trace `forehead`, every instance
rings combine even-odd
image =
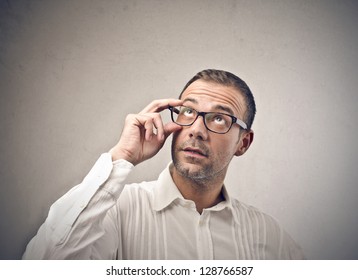
[[[209,82],[201,80],[197,80],[188,86],[188,88],[182,93],[181,100],[190,99],[196,100],[198,104],[207,107],[205,108],[199,108],[201,110],[209,110],[211,109],[205,109],[209,107],[213,108],[219,105],[222,105],[228,107],[232,110],[234,115],[239,117],[243,117],[246,111],[245,101],[242,93],[233,87],[221,85],[214,82]]]

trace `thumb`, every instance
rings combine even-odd
[[[182,129],[182,126],[178,125],[173,122],[169,123],[167,123],[164,127],[164,133],[165,139],[169,137],[173,132],[178,131]]]

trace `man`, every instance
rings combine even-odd
[[[242,156],[249,148],[255,136],[251,128],[256,109],[253,96],[245,82],[231,73],[217,70],[204,70],[192,78],[184,88],[179,99],[155,100],[138,114],[127,116],[122,134],[118,143],[109,152],[102,155],[82,183],[71,190],[51,206],[48,217],[28,246],[23,258],[44,259],[299,259],[303,257],[301,250],[273,218],[230,197],[224,185],[224,181],[229,164],[234,156]],[[127,176],[132,170],[134,166],[152,157],[159,151],[170,134],[173,134],[172,147],[172,162],[160,175],[157,181],[128,185],[124,183]],[[159,112],[170,109],[173,123],[163,124]]]

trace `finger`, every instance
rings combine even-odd
[[[149,113],[142,115],[138,115],[137,119],[142,126],[144,127],[145,133],[145,139],[147,140],[151,140],[154,134],[155,135],[156,135],[159,141],[163,140],[164,138],[164,129],[162,119],[159,113]]]
[[[157,100],[153,101],[143,109],[140,113],[140,114],[149,113],[160,112],[168,108],[169,104],[171,106],[178,106],[183,104],[183,101],[179,99],[159,99],[161,100]]]
[[[164,127],[164,136],[166,140],[170,135],[171,134],[176,131],[179,131],[183,127],[172,122],[171,123],[167,123]]]
[[[163,122],[161,116],[159,114],[155,114],[155,116],[153,118],[153,123],[155,127],[157,130],[157,137],[159,141],[163,140],[165,139],[164,130]]]
[[[152,118],[147,117],[145,123],[144,122],[145,134],[145,140],[150,141],[152,139],[153,133],[153,122]]]

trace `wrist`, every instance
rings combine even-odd
[[[112,162],[122,159],[127,161],[133,165],[136,165],[136,162],[130,154],[129,152],[124,149],[122,149],[118,147],[113,147],[109,152],[112,158]]]

